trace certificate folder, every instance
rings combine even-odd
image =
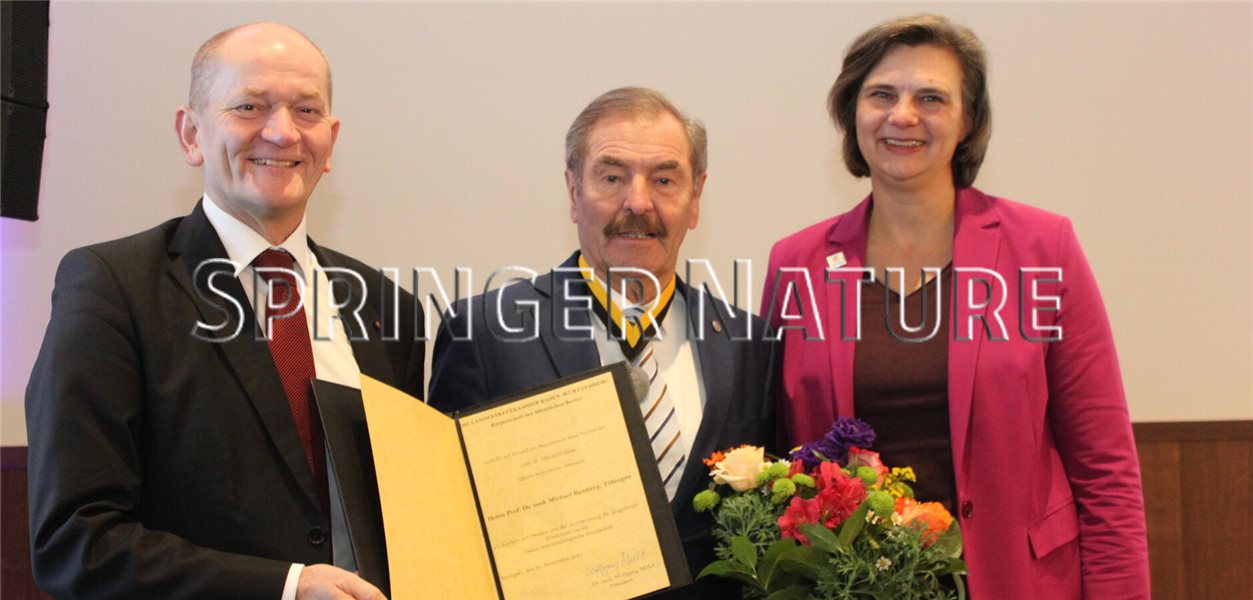
[[[363,376],[360,395],[377,484],[377,509],[370,507],[369,492],[347,490],[348,479],[339,478],[346,513],[355,508],[365,515],[348,515],[354,549],[369,545],[366,530],[384,531],[387,571],[373,580],[358,560],[366,579],[390,583],[391,598],[501,598],[509,600],[532,598],[630,598],[690,582],[687,567],[626,365],[597,369],[448,417],[397,390]],[[334,463],[362,447],[357,439],[335,435],[327,428],[327,440]],[[314,387],[321,407],[326,385]],[[345,464],[363,464],[362,457],[342,459]],[[354,521],[363,535],[351,531]]]
[[[360,390],[320,380],[314,380],[313,385],[328,448],[328,466],[333,470],[337,484],[331,493],[338,493],[348,529],[349,541],[353,550],[359,575],[376,586],[391,598],[387,564],[387,552],[373,458]]]

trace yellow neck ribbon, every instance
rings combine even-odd
[[[597,278],[594,271],[580,253],[578,264],[586,282],[597,302],[598,314],[602,316],[609,316],[607,325],[614,332],[625,331],[625,345],[631,349],[639,348],[641,339],[651,339],[655,334],[656,325],[664,316],[673,298],[677,278],[673,277],[664,286],[651,306],[638,319],[626,317],[617,303],[613,301],[604,283]]]

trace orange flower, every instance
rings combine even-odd
[[[904,524],[917,528],[920,532],[923,547],[927,547],[936,541],[943,532],[947,531],[953,521],[951,514],[939,502],[926,502],[920,503],[908,498],[897,498],[895,510],[902,518]]]
[[[711,454],[709,458],[703,459],[702,461],[706,466],[710,468],[714,468],[717,463],[725,459],[725,453],[721,451],[716,451]]]
[[[742,448],[755,448],[748,444],[741,444],[740,446],[722,451],[715,451],[707,459],[702,459],[703,464],[712,469],[715,468],[717,463],[722,461],[726,458],[726,454],[735,450]]]

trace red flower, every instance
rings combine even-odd
[[[865,501],[866,489],[864,484],[860,479],[847,477],[836,468],[835,472],[839,476],[827,479],[821,485],[822,489],[815,498],[819,503],[824,523],[828,528],[834,528],[848,518],[861,502]]]
[[[848,517],[866,497],[866,488],[861,480],[845,475],[834,463],[822,462],[813,474],[818,495],[811,499],[802,499],[795,496],[778,522],[783,537],[797,540],[808,545],[807,538],[796,529],[799,525],[810,523],[820,523],[829,529],[834,529]]]
[[[783,515],[779,517],[778,524],[783,538],[795,539],[803,544],[809,545],[807,538],[796,529],[799,525],[819,522],[820,517],[819,502],[815,499],[803,499],[799,497],[793,497]]]

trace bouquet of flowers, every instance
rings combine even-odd
[[[841,418],[823,439],[794,449],[788,459],[768,459],[761,447],[745,446],[715,453],[703,461],[711,470],[711,487],[693,498],[697,512],[712,511],[718,560],[707,566],[699,575],[727,577],[742,582],[746,597],[785,600],[809,598],[836,599],[965,599],[960,526],[940,503],[915,501],[910,483],[917,481],[911,467],[888,468],[870,448],[875,438],[873,430],[861,420]]]

